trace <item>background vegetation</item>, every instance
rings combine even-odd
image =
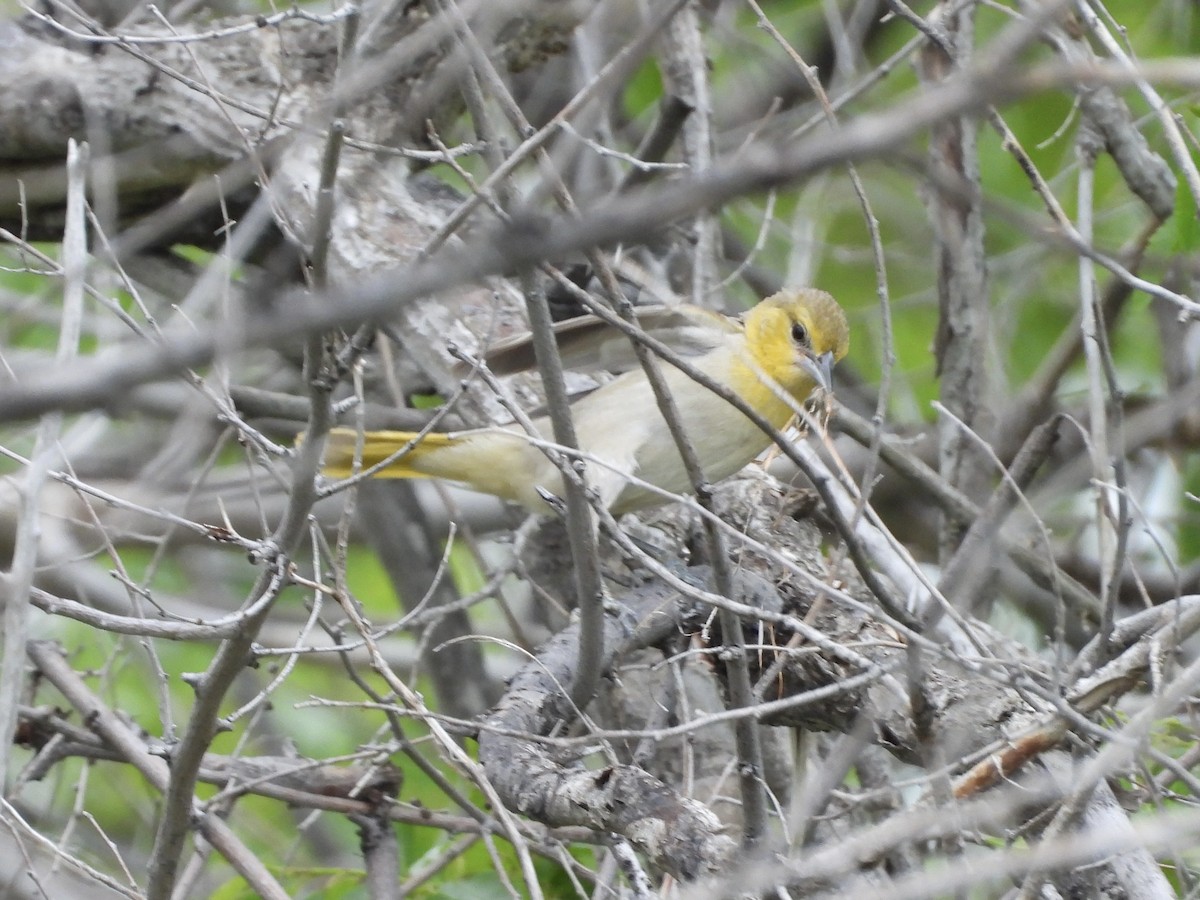
[[[15,896],[571,896],[728,895],[749,888],[789,896],[1094,896],[1195,896],[1198,887],[1192,632],[1200,599],[1200,330],[1192,294],[1197,244],[1197,23],[1194,3],[802,2],[457,4],[452,1],[291,8],[51,2],[9,10],[0,69],[1,549],[4,559],[2,891]],[[595,261],[607,260],[639,302],[686,300],[736,313],[783,284],[814,284],[835,294],[851,318],[852,353],[839,367],[829,431],[804,436],[857,511],[821,525],[823,578],[860,598],[899,647],[915,622],[949,652],[885,669],[907,687],[916,751],[905,754],[833,717],[761,728],[775,766],[769,838],[786,865],[714,857],[726,882],[693,884],[614,824],[529,814],[514,839],[475,765],[478,721],[574,604],[567,548],[519,513],[434,484],[371,486],[326,497],[294,435],[341,418],[414,429],[459,388],[447,348],[524,328],[524,294],[549,291],[556,312],[579,311],[540,263],[560,265],[598,298],[608,298]],[[732,740],[726,723],[634,756],[618,741],[582,758],[589,768],[634,761],[725,816],[728,838],[741,838]],[[666,719],[597,704],[586,727],[633,722],[656,739],[721,707],[716,663],[696,662],[683,644],[670,650],[676,676],[705,682],[690,702],[657,698]],[[965,717],[921,731],[921,701],[940,714],[955,708],[933,688],[950,665],[1000,691],[1030,691],[1017,728]],[[857,540],[914,620],[860,586],[841,545]],[[1010,496],[1004,478],[1035,426],[1051,421],[1057,437]],[[490,389],[474,383],[449,411],[463,423],[503,415]],[[971,521],[946,491],[973,503],[983,542],[951,567]],[[988,652],[955,644],[943,619],[983,629]],[[1005,784],[963,789],[991,748]],[[655,128],[668,139],[652,161],[634,159]],[[1060,773],[1056,791],[1022,781],[1040,767]],[[986,816],[951,810],[976,796],[997,801]],[[794,466],[776,460],[769,471],[804,488]],[[1121,821],[1093,827],[1098,803]],[[536,383],[518,383],[520,398],[538,403]],[[955,742],[975,730],[998,744]],[[483,198],[458,222],[463,197]]]

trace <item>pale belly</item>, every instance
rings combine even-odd
[[[706,481],[712,485],[741,470],[768,447],[770,438],[744,415],[728,404],[722,402],[720,411],[712,411],[701,420],[685,419],[685,429],[696,453]],[[653,474],[648,480],[669,492],[691,494],[694,487],[687,473],[674,439],[663,421],[661,430],[646,444],[638,455],[635,472],[642,475]],[[623,511],[663,501],[657,496],[633,484],[627,484],[618,497],[614,511]]]
[[[627,373],[572,404],[578,446],[588,453],[586,476],[590,487],[611,511],[620,513],[669,502],[668,494],[688,494],[694,490],[675,442],[644,373],[638,370]],[[734,406],[665,362],[661,367],[686,432],[698,456],[705,481],[712,484],[728,477],[755,459],[770,443],[769,437]],[[779,384],[767,384],[761,368],[746,362],[737,340],[731,336],[728,345],[693,362],[723,384],[735,383],[737,393],[778,430],[792,417],[792,405],[781,398]],[[526,444],[521,460],[522,476],[506,485],[513,493],[492,492],[515,499],[534,509],[544,507],[537,488],[562,497],[562,474],[538,451]],[[800,400],[808,395],[811,383],[789,383],[789,393]],[[538,430],[548,437],[552,430],[547,419],[537,420]],[[633,478],[648,483],[658,490],[635,483]],[[476,481],[483,484],[489,471]]]
[[[663,495],[631,482],[626,475],[632,475],[670,493],[692,493],[693,488],[674,439],[655,402],[650,386],[639,378],[603,399],[603,408],[595,407],[576,420],[588,422],[580,432],[580,445],[592,448],[594,455],[612,465],[611,470],[597,465],[589,467],[589,479],[615,514],[667,502]],[[712,484],[734,474],[758,456],[771,443],[768,436],[736,408],[671,368],[666,374],[686,432],[698,456],[706,480]],[[766,400],[759,396],[755,405],[779,428],[791,417],[788,406],[772,396]]]

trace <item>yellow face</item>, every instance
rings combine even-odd
[[[744,321],[748,347],[756,362],[792,395],[802,401],[817,384],[829,389],[830,371],[833,365],[847,354],[849,343],[848,326],[844,312],[830,294],[816,289],[803,288],[784,290],[766,299],[746,313]]]

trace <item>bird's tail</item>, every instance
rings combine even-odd
[[[357,471],[365,470],[381,463],[408,447],[407,451],[373,475],[378,478],[415,478],[437,476],[448,477],[435,466],[429,465],[431,455],[442,449],[453,446],[460,440],[453,435],[434,432],[421,436],[414,432],[392,431],[369,431],[362,434],[361,457],[359,453],[359,432],[346,428],[335,428],[330,431],[327,441],[322,473],[328,477],[343,478],[352,475],[358,462]]]

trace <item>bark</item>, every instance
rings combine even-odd
[[[816,888],[905,852],[917,838],[918,822],[921,836],[954,836],[964,825],[952,812],[960,802],[975,803],[989,827],[1014,826],[1052,803],[1065,787],[1047,788],[1034,761],[1060,766],[1066,754],[1056,748],[1065,735],[1054,699],[1030,687],[1049,676],[1042,663],[1025,648],[976,620],[965,623],[983,658],[969,663],[871,613],[870,595],[837,553],[823,548],[824,538],[809,516],[814,508],[810,495],[785,492],[768,479],[744,477],[722,485],[714,498],[722,517],[740,533],[775,550],[767,553],[744,542],[732,552],[739,584],[736,601],[754,609],[763,625],[746,629],[746,639],[773,644],[750,654],[761,697],[755,716],[760,722],[858,737],[856,746],[875,745],[912,766],[926,764],[931,743],[958,779],[952,797],[931,793],[913,807],[893,810],[877,827],[888,834],[867,853],[842,848],[836,828],[797,857],[796,883]],[[554,637],[516,677],[480,732],[480,759],[506,804],[550,826],[581,825],[621,835],[647,854],[656,867],[687,879],[716,878],[732,859],[733,845],[721,836],[716,818],[679,791],[680,782],[661,782],[636,761],[588,769],[573,749],[582,737],[560,746],[537,739],[569,733],[580,718],[563,693],[574,673],[574,625]],[[679,646],[679,634],[705,634],[709,651],[720,654],[721,635],[708,632],[712,608],[684,590],[653,581],[620,594],[605,621],[614,679],[637,648]],[[1149,632],[1144,630],[1119,647],[1122,675],[1105,674],[1080,702],[1082,710],[1095,709],[1100,694],[1128,689],[1127,673],[1144,670]],[[1086,877],[1114,882],[1147,878],[1154,861],[1144,850],[1132,849],[1116,858],[1106,858]],[[676,509],[651,518],[666,548],[680,541],[702,547],[700,524]],[[916,640],[925,647],[923,709],[918,721],[902,678],[907,662],[907,643]],[[703,587],[711,574],[703,565],[675,571],[690,585]],[[1085,804],[1088,817],[1112,814],[1103,790]],[[1046,876],[1065,884],[1081,876],[1074,868],[1050,869]],[[656,743],[671,739],[652,723],[652,710],[644,727]],[[1190,605],[1182,633],[1191,633],[1194,613]],[[1164,627],[1161,618],[1145,623],[1148,630]],[[1011,745],[1013,752],[1000,758],[989,755]],[[1029,792],[1014,783],[1029,778]],[[670,767],[655,770],[671,778]]]

